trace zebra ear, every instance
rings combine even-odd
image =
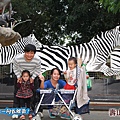
[[[34,34],[30,34],[29,37],[31,38],[32,42],[36,47],[36,50],[40,50],[44,47],[43,46],[36,38]]]

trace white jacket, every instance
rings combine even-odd
[[[80,69],[76,69],[78,70],[77,77],[78,80],[77,81],[78,88],[77,93],[77,99],[76,97],[77,103],[77,107],[79,108],[83,106],[84,104],[89,103],[87,102],[91,99],[88,97],[87,86],[87,82],[85,68],[84,66]]]

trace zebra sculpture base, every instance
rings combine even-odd
[[[0,42],[3,47],[6,46],[12,45],[14,43],[21,38],[21,35],[17,32],[16,32],[10,28],[2,27],[0,27]]]

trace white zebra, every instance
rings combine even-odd
[[[41,65],[42,71],[43,72],[51,69],[54,67],[59,67],[61,71],[62,70],[66,70],[67,68],[67,61],[69,57],[74,56],[72,57],[82,58],[83,62],[87,62],[87,66],[86,67],[89,72],[91,71],[98,72],[96,71],[102,72],[107,76],[115,75],[119,74],[119,70],[115,70],[114,72],[113,68],[110,68],[106,65],[108,57],[110,56],[112,52],[115,48],[116,47],[120,45],[120,26],[117,26],[116,28],[109,30],[105,32],[101,32],[101,34],[96,36],[92,38],[90,42],[78,45],[65,47],[66,46],[51,46],[43,45],[36,39],[34,35],[31,35],[20,40],[11,46],[1,47],[0,55],[1,53],[1,59],[0,63],[1,65],[10,64],[15,56],[19,53],[23,52],[23,49],[26,44],[30,43],[35,45],[37,49],[37,54],[41,57],[42,67]],[[116,59],[119,61],[120,61],[118,58]]]

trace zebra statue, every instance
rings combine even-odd
[[[107,76],[117,75],[119,74],[119,70],[113,70],[113,67],[111,68],[106,65],[108,59],[115,48],[116,47],[120,45],[120,26],[118,26],[113,29],[109,30],[105,32],[101,32],[101,34],[96,36],[92,38],[90,42],[81,44],[78,45],[65,47],[66,46],[51,46],[43,45],[36,39],[34,35],[31,35],[20,40],[16,42],[16,43],[9,46],[1,47],[0,56],[0,65],[3,65],[10,64],[16,55],[23,52],[24,46],[30,43],[35,45],[37,49],[37,53],[41,58],[41,66],[42,72],[49,70],[55,67],[61,68],[59,69],[62,71],[63,71],[67,69],[67,62],[68,58],[74,56],[72,57],[82,58],[83,62],[86,63],[87,63],[86,68],[88,71],[89,72],[93,71],[96,72],[102,72]],[[119,63],[114,65],[114,69],[116,66],[120,66],[120,60],[117,58],[118,59],[113,61],[119,61]],[[115,59],[117,59],[116,58],[112,57]]]

